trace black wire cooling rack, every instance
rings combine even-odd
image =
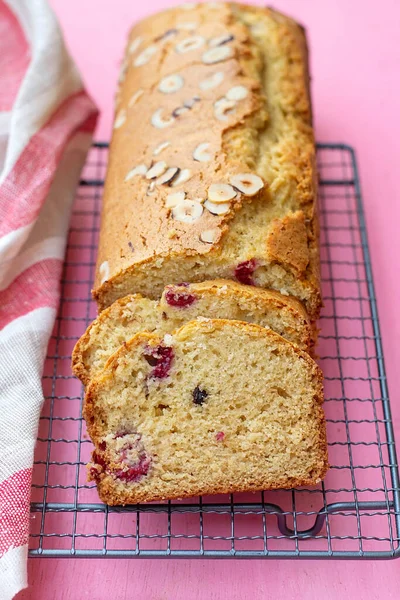
[[[76,199],[69,235],[59,312],[49,347],[43,382],[45,402],[40,423],[33,480],[30,547],[30,556],[133,557],[167,557],[393,558],[400,555],[399,477],[369,253],[354,151],[344,144],[319,144],[318,151],[320,180],[321,248],[323,293],[325,303],[320,322],[321,331],[319,347],[320,363],[325,375],[325,406],[331,468],[324,482],[315,488],[194,498],[190,500],[109,508],[100,502],[94,485],[86,482],[86,463],[92,450],[81,414],[83,395],[81,385],[71,374],[70,359],[72,348],[96,313],[90,292],[93,281],[102,187],[107,156],[107,144],[97,143],[91,150]]]

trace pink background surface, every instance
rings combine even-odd
[[[398,313],[400,282],[398,276],[399,240],[398,167],[400,163],[398,102],[400,51],[400,3],[396,0],[373,1],[359,0],[276,0],[274,6],[293,15],[307,27],[311,51],[312,89],[317,140],[321,141],[346,142],[355,147],[359,164],[389,384],[396,434],[400,431],[399,391],[396,385],[396,368],[399,363],[400,320]],[[381,598],[399,598],[400,571],[398,562],[302,562],[286,561],[90,560],[35,559],[29,562],[30,589],[20,595],[19,599],[91,600],[137,598],[148,600],[276,598],[294,599]],[[112,116],[112,104],[118,66],[130,23],[149,13],[170,5],[169,0],[153,0],[143,4],[133,0],[84,0],[50,0],[63,27],[69,48],[81,71],[89,91],[102,111],[96,137],[103,140],[109,138]]]

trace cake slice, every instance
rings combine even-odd
[[[190,321],[172,335],[159,336],[151,333],[139,333],[110,358],[101,374],[89,384],[85,400],[84,413],[89,434],[95,446],[89,469],[89,478],[96,482],[101,499],[110,506],[199,495],[314,485],[324,477],[328,467],[325,422],[321,404],[323,400],[322,373],[310,356],[272,331],[259,326],[242,322],[216,319]]]
[[[76,344],[72,358],[74,374],[85,384],[102,369],[110,355],[137,333],[141,331],[156,332],[160,334],[171,333],[188,321],[200,317],[232,319],[250,322],[272,329],[307,352],[312,348],[314,339],[314,330],[301,303],[295,299],[273,291],[247,286],[230,281],[219,280],[204,283],[171,285],[166,287],[159,302],[137,295],[131,295],[117,301],[99,315]]]

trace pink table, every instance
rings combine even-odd
[[[386,0],[384,12],[379,3],[363,0],[332,0],[328,3],[315,0],[281,0],[274,6],[295,16],[308,27],[311,49],[311,64],[315,120],[318,141],[345,141],[355,147],[359,163],[384,346],[395,429],[400,432],[399,392],[396,386],[396,369],[399,359],[400,320],[394,299],[400,297],[400,281],[392,275],[398,271],[399,238],[397,218],[400,214],[396,197],[397,169],[399,162],[398,137],[399,133],[398,86],[400,4],[395,0]],[[21,594],[18,599],[62,600],[139,598],[152,600],[167,599],[240,598],[332,599],[343,598],[384,599],[399,598],[400,573],[397,562],[343,562],[225,561],[75,560],[38,559],[29,561],[30,590]],[[89,90],[102,111],[97,134],[98,139],[108,139],[112,117],[112,103],[117,71],[129,23],[152,11],[169,5],[169,0],[155,0],[147,5],[127,0],[112,2],[105,0],[87,0],[83,3],[51,0],[62,24],[69,47],[81,70]]]

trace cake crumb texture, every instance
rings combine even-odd
[[[89,384],[85,399],[84,414],[95,449],[88,474],[97,484],[101,499],[108,504],[115,505],[207,494],[282,488],[317,484],[324,476],[328,466],[324,415],[321,405],[323,400],[321,371],[309,355],[270,330],[243,322],[212,319],[205,321],[190,321],[168,339],[168,345],[156,334],[139,333],[111,357],[102,373]]]

